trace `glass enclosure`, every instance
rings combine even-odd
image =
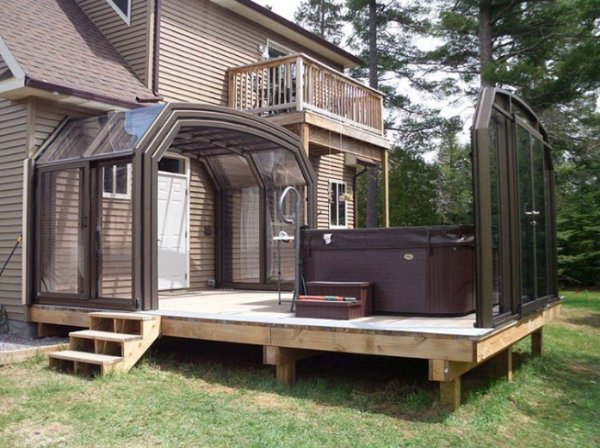
[[[495,89],[484,89],[479,99],[473,136],[476,219],[477,219],[478,291],[477,324],[486,327],[500,324],[516,315],[523,315],[537,309],[558,296],[557,283],[554,225],[553,169],[545,131],[532,111],[522,102],[508,93]]]
[[[164,207],[169,198],[158,195],[158,171],[186,179],[185,165],[170,157],[160,162],[168,150],[202,165],[214,191],[210,208],[215,211],[215,233],[207,226],[195,226],[193,231],[203,231],[202,236],[214,235],[216,250],[214,256],[217,286],[242,287],[264,287],[277,281],[279,261],[282,267],[282,280],[294,281],[293,242],[286,244],[278,251],[273,239],[283,231],[293,236],[292,226],[283,222],[277,210],[278,198],[285,187],[293,185],[305,192],[310,207],[313,173],[298,140],[284,129],[252,116],[222,108],[185,104],[168,104],[66,122],[34,157],[36,193],[32,224],[36,240],[34,300],[39,302],[64,303],[113,309],[152,309],[158,306],[158,240],[157,207]],[[286,214],[293,215],[293,205],[286,203],[284,209]],[[189,195],[191,188],[183,183],[185,191],[181,195]],[[178,234],[189,238],[187,230]]]
[[[85,215],[80,198],[83,188],[83,168],[72,168],[70,169],[43,172],[40,177],[39,187],[40,199],[44,206],[41,211],[38,222],[39,236],[38,255],[39,265],[39,282],[38,287],[40,292],[48,294],[64,294],[80,296],[86,292],[85,283],[86,272],[84,235],[86,224],[84,220]]]

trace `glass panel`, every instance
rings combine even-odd
[[[338,202],[337,209],[338,220],[339,226],[346,226],[346,200],[345,196],[346,192],[346,185],[341,182],[338,186]]]
[[[223,155],[210,159],[210,165],[214,174],[216,182],[223,193],[224,215],[223,254],[224,281],[238,283],[258,283],[260,279],[260,213],[261,207],[260,188],[247,160],[239,155]]]
[[[185,174],[185,164],[184,160],[170,157],[163,157],[158,163],[158,170],[162,172],[166,172],[176,174]]]
[[[347,204],[345,195],[346,193],[346,185],[341,182],[330,182],[329,201],[329,206],[330,226],[334,227],[345,226],[346,222]]]
[[[217,183],[220,188],[224,190],[230,188],[252,187],[257,185],[257,181],[250,167],[248,162],[244,157],[231,154],[226,155],[222,155],[210,158],[209,161]]]
[[[534,242],[535,236],[534,232],[536,221],[535,213],[536,213],[532,192],[532,166],[530,145],[531,141],[529,132],[520,126],[517,126],[517,169],[519,205],[521,262],[521,294],[523,303],[533,300],[535,298],[534,271],[534,263],[535,259],[534,246]]]
[[[113,181],[114,179],[114,166],[107,166],[109,167],[105,167],[102,169],[103,175],[103,192],[106,193],[110,194],[114,193],[113,187],[114,183]]]
[[[99,134],[97,139],[85,150],[84,157],[89,157],[108,154],[123,153],[133,151],[136,145],[146,133],[158,115],[164,107],[164,105],[160,105],[110,114],[110,119],[104,127],[103,132]]]
[[[72,160],[83,157],[86,150],[92,143],[109,120],[109,115],[103,115],[101,116],[78,120],[73,121],[67,124],[57,137],[52,142],[40,157],[38,163],[53,162],[61,160]]]
[[[132,151],[145,134],[165,105],[158,105],[124,112],[118,112],[91,118],[75,120],[66,125],[59,135],[52,141],[38,160],[38,164],[60,161],[83,159],[89,157],[107,154],[123,153]]]
[[[266,238],[267,248],[267,281],[275,283],[278,279],[278,273],[281,269],[281,280],[290,282],[294,280],[295,272],[295,241],[290,241],[286,239],[289,237],[295,237],[295,225],[286,223],[281,219],[278,208],[279,199],[285,188],[281,187],[271,188],[267,189],[266,213],[267,213],[267,234]],[[296,196],[291,192],[286,198],[283,208],[283,212],[286,218],[295,218]],[[302,197],[304,197],[304,188],[298,187]]]
[[[41,184],[41,197],[39,255],[40,253],[40,279],[39,292],[44,293],[79,294],[84,293],[84,246],[83,229],[81,223],[82,209],[81,211],[82,170],[78,168],[67,170],[43,173],[40,180]]]
[[[100,200],[98,222],[96,229],[99,249],[98,278],[98,294],[99,298],[124,299],[132,299],[133,261],[133,204],[130,196],[126,196],[127,191],[131,191],[132,176],[131,163],[122,163],[124,164],[104,166],[104,172],[116,172],[115,188],[126,193],[118,196],[100,195]]]
[[[230,281],[237,283],[258,283],[260,279],[260,189],[255,186],[228,190],[225,197],[227,222],[224,236],[229,246],[227,253],[230,261],[231,271]]]
[[[510,310],[504,309],[502,285],[502,258],[500,250],[502,234],[501,217],[500,186],[499,163],[500,127],[505,134],[505,122],[503,118],[499,117],[495,114],[492,119],[490,130],[489,166],[490,186],[490,198],[492,237],[493,288],[493,314],[499,315]]]
[[[292,185],[299,186],[305,185],[305,180],[300,169],[299,164],[294,154],[284,149],[280,149],[275,151],[261,151],[253,155],[258,172],[262,179],[263,183],[267,186],[288,186]]]
[[[130,168],[130,164],[128,165],[119,165],[115,166],[116,179],[115,180],[115,193],[122,194],[126,195],[129,191],[128,178],[128,172]]]
[[[536,281],[537,291],[537,299],[548,295],[548,285],[547,238],[546,223],[547,221],[545,179],[543,144],[540,140],[534,138],[532,147],[533,159],[533,175],[534,197],[535,210],[534,214],[535,230]]]

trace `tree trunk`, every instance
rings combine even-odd
[[[325,8],[324,1],[320,1],[320,37],[325,38]]]
[[[492,0],[480,0],[479,21],[479,37],[480,77],[480,83],[481,87],[492,87],[496,84],[489,80],[489,74],[488,72],[493,62],[493,49],[492,18]]]
[[[377,36],[377,4],[376,0],[369,0],[369,86],[376,89],[378,88],[378,59]],[[377,168],[369,168],[367,174],[368,178],[367,183],[367,207],[366,226],[369,228],[377,227],[377,213],[378,181]]]

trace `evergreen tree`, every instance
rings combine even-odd
[[[294,14],[294,20],[300,25],[317,35],[336,45],[340,45],[343,35],[342,31],[344,15],[343,4],[338,0],[302,0]]]
[[[426,18],[427,9],[417,2],[410,2],[370,0],[347,0],[348,19],[352,25],[353,33],[348,42],[361,56],[366,63],[353,72],[353,77],[367,79],[370,86],[383,91],[386,96],[385,102],[387,114],[385,126],[389,137],[395,141],[395,147],[390,151],[392,160],[396,151],[410,151],[412,163],[419,155],[435,149],[443,133],[443,129],[447,122],[435,109],[416,103],[409,98],[407,86],[431,92],[436,89],[437,83],[427,81],[419,75],[415,62],[419,60],[421,54],[415,43],[418,38],[423,36],[427,29]],[[367,205],[373,204],[377,187],[375,174],[370,172]],[[377,222],[381,223],[381,218],[374,207],[367,206],[367,226],[371,227]],[[415,166],[414,164],[390,163],[390,177],[394,176],[393,170]],[[395,195],[392,190],[390,204],[391,209],[402,206],[394,202],[393,197],[402,198],[402,194]],[[434,188],[430,182],[422,185]],[[397,158],[407,162],[401,154]],[[403,173],[398,173],[398,178],[403,178]],[[430,193],[435,194],[434,189]]]
[[[439,13],[438,34],[445,42],[423,59],[433,64],[431,70],[454,71],[469,83],[480,75],[480,86],[496,85],[514,89],[537,110],[543,110],[558,104],[566,104],[598,86],[600,79],[600,44],[598,24],[600,17],[600,2],[591,0],[441,0]]]
[[[437,212],[443,224],[473,224],[473,203],[471,149],[471,144],[460,144],[457,139],[457,133],[449,131],[440,148],[437,161],[438,175],[436,184],[437,192]]]

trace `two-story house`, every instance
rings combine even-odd
[[[0,279],[0,300],[11,322],[27,321],[28,305],[36,303],[100,308],[147,309],[156,307],[159,291],[225,287],[273,289],[279,279],[293,280],[293,244],[279,246],[274,237],[293,228],[281,220],[276,207],[283,187],[295,184],[303,193],[303,220],[314,228],[354,227],[356,178],[371,166],[386,170],[388,145],[383,132],[383,95],[346,76],[343,71],[361,64],[359,59],[249,0],[0,0],[0,263],[6,260],[20,235],[24,235]]]

